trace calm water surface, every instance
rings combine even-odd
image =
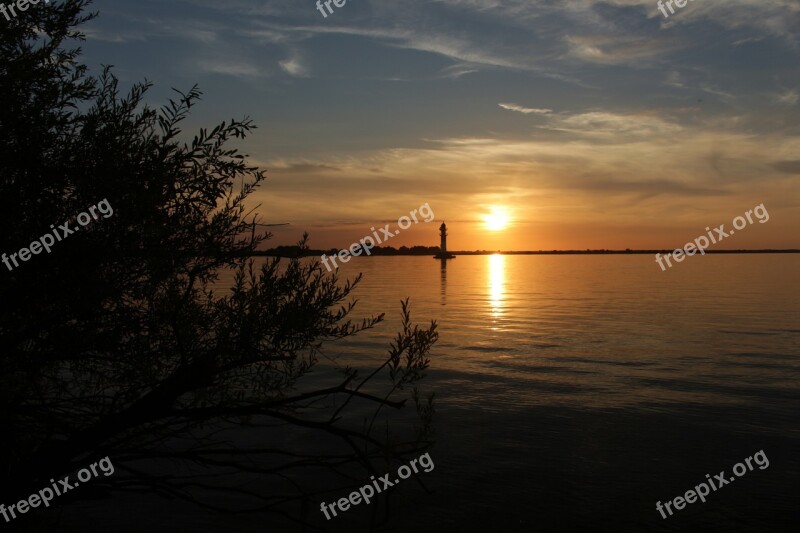
[[[360,314],[387,312],[388,322],[340,351],[376,362],[398,325],[399,299],[411,297],[413,318],[419,322],[438,320],[441,338],[434,350],[432,368],[425,386],[437,392],[437,445],[432,454],[438,467],[426,477],[435,495],[413,495],[399,506],[392,524],[398,531],[420,526],[425,530],[578,531],[794,531],[800,522],[800,478],[797,458],[800,446],[800,255],[738,255],[693,257],[663,273],[650,256],[490,256],[462,256],[442,266],[428,257],[354,258],[341,272],[366,275],[357,292]],[[696,503],[663,521],[654,504],[672,499],[722,470],[730,472],[734,464],[762,449],[770,460],[768,469],[755,470],[713,494],[705,504]]]
[[[364,279],[356,293],[361,314],[386,312],[388,320],[382,328],[365,338],[379,343],[396,329],[400,299],[411,297],[413,316],[420,322],[437,319],[442,339],[435,349],[434,367],[458,385],[459,394],[447,400],[452,405],[502,410],[507,406],[561,406],[591,408],[627,407],[671,409],[671,404],[697,403],[744,407],[760,399],[796,397],[800,347],[800,256],[711,256],[692,258],[670,271],[662,272],[649,256],[489,256],[464,256],[448,262],[446,270],[431,258],[413,257],[355,259],[342,271],[345,276],[364,271]],[[373,353],[372,342],[352,343],[350,347],[367,356]]]
[[[354,318],[387,312],[384,325],[326,349],[365,371],[381,361],[399,325],[400,300],[410,296],[415,323],[438,322],[441,337],[432,354],[432,366],[422,387],[437,394],[436,444],[430,453],[436,468],[423,476],[431,494],[409,481],[390,499],[390,521],[383,531],[604,532],[692,531],[749,532],[796,531],[800,520],[800,422],[800,255],[736,255],[693,257],[663,273],[650,256],[460,256],[445,267],[430,257],[388,257],[354,258],[341,271],[347,277],[363,271]],[[205,531],[300,531],[271,516],[221,517],[178,506],[154,522],[154,529]],[[723,470],[730,476],[734,464],[763,449],[770,467],[753,471],[664,521],[654,504],[669,501]],[[330,522],[323,521],[316,501],[306,515],[330,531],[365,531],[364,520],[370,510],[363,505]]]

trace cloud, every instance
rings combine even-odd
[[[509,103],[499,103],[498,106],[504,109],[521,113],[525,114],[529,114],[533,113],[538,114],[547,114],[552,113],[552,110],[543,108],[529,108],[521,106],[517,104]]]
[[[143,32],[122,32],[104,31],[93,28],[85,28],[80,30],[86,35],[88,40],[94,40],[111,43],[125,43],[137,41],[143,42],[148,40],[148,36]]]
[[[797,89],[790,89],[782,93],[774,96],[774,101],[779,104],[789,106],[793,106],[797,104],[800,100],[800,95]]]
[[[775,169],[783,173],[795,175],[800,175],[800,160],[786,160],[784,161],[778,161],[771,164],[770,166]]]
[[[296,34],[294,40],[305,39],[328,34],[332,34],[365,37],[381,41],[387,46],[409,49],[437,54],[462,63],[474,64],[521,69],[532,69],[532,65],[501,54],[497,54],[463,36],[449,36],[443,33],[433,35],[429,32],[419,31],[412,27],[404,28],[399,27],[339,26],[332,25],[318,26],[278,26],[271,24],[265,24],[266,29],[273,33]]]
[[[263,76],[262,70],[254,64],[240,61],[223,61],[203,60],[197,64],[203,72],[215,74],[227,75],[237,77],[258,77]]]
[[[645,60],[650,60],[664,54],[673,52],[682,47],[688,47],[689,43],[678,44],[672,43],[651,34],[622,36],[615,34],[587,34],[580,35],[569,35],[565,38],[568,49],[568,55],[586,62],[604,65],[610,65],[630,63],[639,63]]]
[[[190,40],[206,44],[216,43],[218,36],[215,30],[201,27],[191,27],[183,25],[185,26],[172,29],[173,28],[168,28],[174,33]]]
[[[270,173],[291,174],[316,174],[326,172],[340,172],[342,169],[338,167],[330,165],[304,162],[287,163],[282,162],[263,166],[267,166]]]
[[[280,68],[292,76],[302,78],[310,77],[308,69],[302,62],[302,60],[297,56],[293,57],[279,62]]]
[[[266,187],[276,206],[293,206],[285,217],[304,217],[310,212],[333,216],[338,210],[366,210],[378,217],[382,210],[403,202],[413,204],[424,191],[425,200],[451,206],[455,214],[492,196],[513,204],[541,203],[545,197],[557,200],[563,208],[593,210],[605,205],[617,218],[640,208],[630,202],[648,200],[651,218],[657,215],[671,216],[677,206],[711,197],[739,198],[747,204],[755,192],[766,201],[784,197],[793,186],[782,174],[800,173],[800,160],[769,161],[764,154],[795,153],[800,146],[800,136],[780,140],[699,127],[680,126],[652,114],[625,115],[599,111],[572,115],[547,116],[556,125],[569,125],[577,132],[564,132],[564,138],[504,139],[485,137],[456,137],[429,141],[430,147],[377,150],[354,156],[332,156],[323,162],[282,164],[299,172],[281,178],[275,165],[276,175]],[[380,180],[374,180],[375,165],[383,172]],[[581,128],[596,128],[592,135],[586,135]],[[764,172],[764,166],[771,166],[776,172]]]
[[[446,78],[451,78],[455,79],[470,74],[479,72],[479,70],[472,65],[465,63],[460,63],[451,65],[441,70],[441,77]]]
[[[655,113],[623,114],[604,111],[591,111],[583,113],[554,117],[548,125],[539,127],[548,129],[576,134],[581,136],[604,137],[615,142],[626,142],[631,137],[640,138],[644,136],[664,136],[677,134],[683,129],[680,125],[662,118]]]
[[[667,76],[665,83],[666,85],[678,88],[687,88],[683,80],[680,72],[676,71],[670,71]]]

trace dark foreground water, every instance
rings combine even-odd
[[[356,316],[387,312],[386,324],[348,343],[330,348],[364,369],[380,361],[397,327],[401,298],[412,297],[412,318],[422,323],[436,318],[442,333],[424,389],[437,392],[436,445],[430,452],[436,469],[421,475],[432,495],[411,481],[401,484],[389,503],[390,520],[384,531],[644,532],[649,531],[761,532],[798,530],[800,514],[800,255],[736,255],[693,257],[663,273],[649,256],[460,256],[444,268],[428,257],[354,258],[342,272],[364,272]],[[81,503],[64,511],[64,527],[90,521],[103,531],[300,531],[272,515],[222,516],[151,498],[120,495],[101,504]],[[762,450],[770,466],[755,469],[664,520],[656,509],[656,501],[667,502],[722,471],[730,479],[734,465]],[[321,526],[336,531],[364,531],[369,510],[364,504],[327,523],[315,504],[307,513]],[[347,495],[339,490],[328,501]]]

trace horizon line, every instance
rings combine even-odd
[[[509,255],[520,254],[535,255],[582,254],[586,255],[597,254],[667,254],[674,253],[675,249],[586,249],[580,250],[574,249],[530,250],[448,250],[448,253],[458,255],[487,255],[494,254]],[[739,249],[705,250],[705,254],[758,253],[800,253],[800,249],[792,248],[785,248],[781,249]],[[333,248],[306,250],[306,254],[311,255],[318,253],[328,253],[335,251],[347,250],[347,248]],[[255,254],[264,254],[284,248],[297,248],[297,245],[280,245],[264,250],[256,250]],[[407,251],[394,255],[428,255],[429,251],[420,251],[412,252],[412,247],[406,247]],[[399,248],[379,246],[371,249],[376,250],[399,252]],[[417,247],[434,248],[438,250],[439,246],[432,246],[414,245]]]

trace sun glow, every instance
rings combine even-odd
[[[510,219],[506,208],[502,207],[492,207],[489,213],[483,216],[486,228],[491,231],[499,231],[504,229],[508,226]]]

